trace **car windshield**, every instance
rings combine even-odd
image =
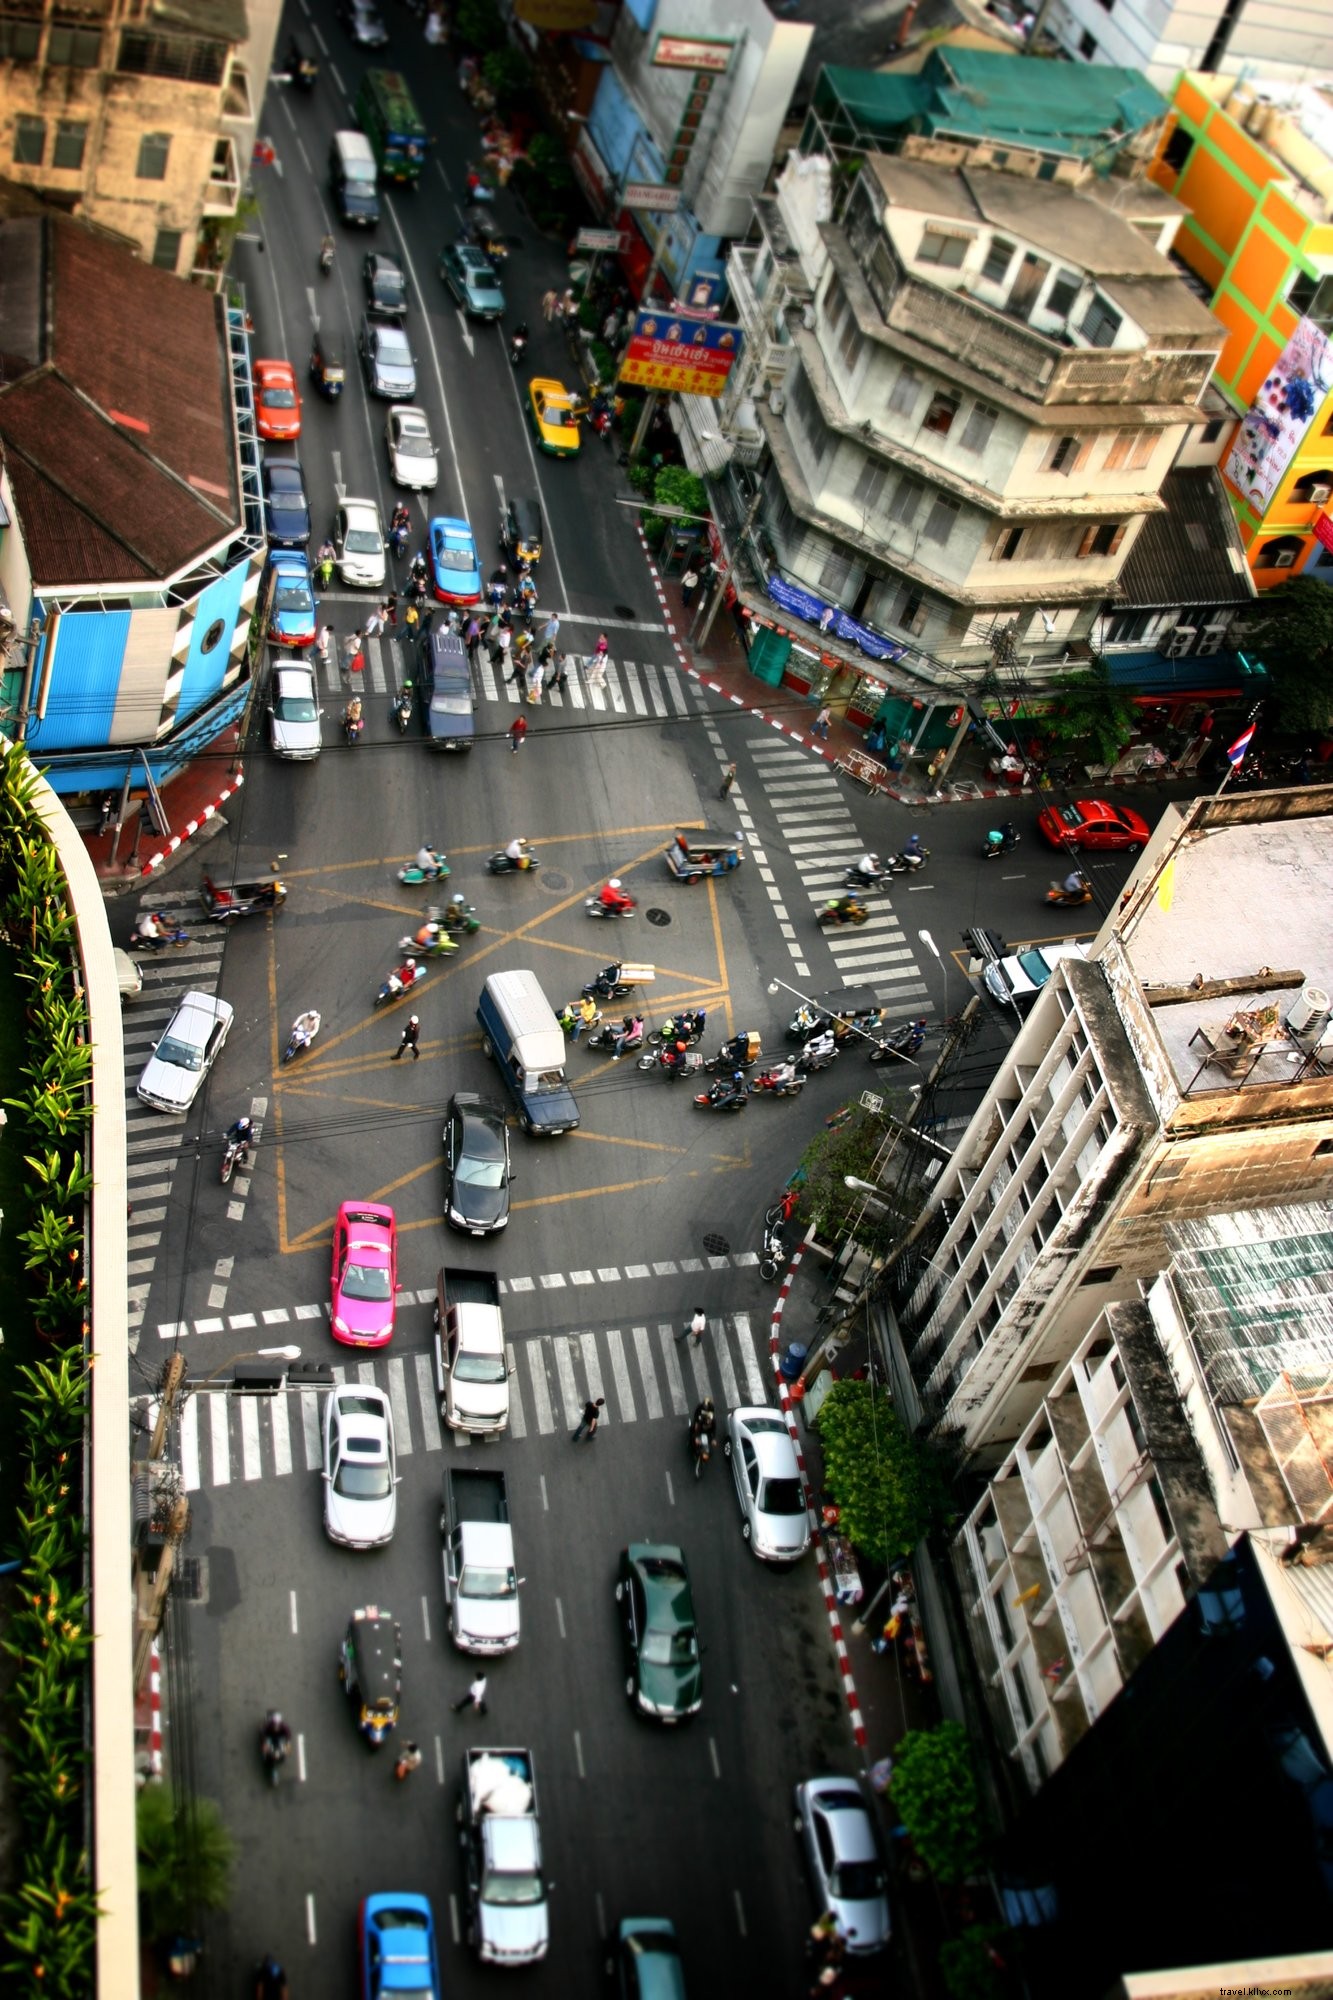
[[[432,698],[430,706],[432,714],[439,716],[456,716],[470,713],[472,705],[469,697],[463,693],[456,695],[437,695]],[[460,1178],[464,1177],[460,1167]]]
[[[877,1860],[842,1863],[831,1871],[829,1879],[830,1894],[833,1899],[848,1902],[867,1900],[883,1895],[885,1888],[885,1877]]]
[[[378,346],[381,359],[405,365],[410,359],[410,350],[405,336],[398,328],[381,328],[378,338]]]
[[[453,1371],[456,1381],[482,1385],[497,1385],[506,1381],[507,1367],[501,1355],[465,1354],[459,1356]]]
[[[160,1042],[155,1052],[156,1060],[191,1071],[200,1071],[203,1063],[203,1051],[197,1047],[178,1040],[167,1034]]]
[[[670,1632],[650,1630],[645,1636],[642,1651],[643,1660],[648,1664],[679,1667],[691,1664],[699,1658],[697,1635],[693,1627]]]
[[[318,712],[314,701],[308,695],[280,695],[275,704],[275,712],[280,720],[288,722],[312,722],[316,720]]]
[[[477,566],[475,555],[469,550],[456,544],[449,544],[437,538],[434,544],[435,560],[441,568],[459,571],[473,571]]]
[[[503,1161],[482,1161],[464,1156],[459,1161],[455,1170],[455,1178],[465,1185],[489,1189],[497,1189],[505,1186],[505,1169]]]
[[[1035,987],[1040,987],[1049,979],[1052,968],[1039,949],[1034,948],[1017,955],[1017,962],[1020,968]]]
[[[775,1516],[795,1516],[805,1513],[805,1504],[800,1481],[796,1478],[769,1478],[763,1482],[758,1504],[760,1512]]]
[[[345,1268],[341,1287],[344,1297],[375,1302],[388,1301],[392,1295],[390,1276],[387,1266],[370,1266],[349,1262]]]
[[[391,272],[381,269],[377,274],[374,282],[377,296],[382,300],[395,303],[402,303],[405,289],[404,282],[401,274],[395,271]]]
[[[459,1594],[465,1598],[502,1600],[515,1597],[517,1586],[513,1568],[487,1567],[478,1565],[465,1565],[458,1586]]]
[[[347,553],[364,554],[375,554],[381,551],[382,545],[380,537],[374,530],[363,528],[349,528],[344,545]]]
[[[412,458],[434,458],[434,447],[427,433],[420,431],[400,430],[398,440],[398,452],[401,457]]]
[[[543,1899],[543,1887],[540,1877],[534,1874],[507,1873],[489,1870],[485,1876],[481,1896],[482,1902],[489,1905],[517,1906],[539,1904]]]
[[[293,408],[296,400],[294,391],[289,388],[275,386],[270,384],[263,389],[263,399],[271,408]]]
[[[308,586],[294,582],[279,585],[275,599],[275,608],[280,613],[299,613],[308,612],[312,607],[312,598]]]
[[[393,1480],[387,1460],[372,1464],[359,1463],[343,1458],[333,1481],[334,1492],[345,1498],[372,1500],[387,1498],[393,1489]]]

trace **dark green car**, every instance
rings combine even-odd
[[[672,1724],[698,1712],[701,1705],[700,1651],[688,1572],[682,1550],[671,1544],[632,1544],[622,1552],[616,1594],[629,1673],[625,1693],[640,1712]]]

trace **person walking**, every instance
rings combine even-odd
[[[598,637],[594,650],[593,664],[588,677],[590,686],[600,688],[604,687],[609,653],[609,642],[604,633]]]
[[[554,654],[553,663],[555,669],[554,680],[554,686],[563,693],[567,687],[568,677],[568,661],[566,653],[557,647]]]
[[[387,626],[391,629],[397,627],[397,606],[398,600],[396,592],[390,592],[383,607],[383,614]]]
[[[725,800],[730,794],[737,780],[737,764],[733,761],[726,765],[719,793],[720,798]]]
[[[560,619],[558,613],[553,612],[543,629],[542,637],[545,644],[552,646],[556,643],[560,630]]]
[[[574,1019],[571,1041],[576,1044],[584,1028],[590,1029],[596,1024],[599,1017],[597,1008],[590,996],[584,996],[579,1003]]]
[[[416,603],[409,601],[404,612],[404,627],[405,633],[409,640],[415,637],[420,627],[420,613]]]
[[[413,1014],[404,1026],[399,1046],[390,1059],[397,1062],[410,1048],[414,1061],[419,1059],[419,1018]]]
[[[827,740],[832,716],[832,710],[828,705],[824,705],[819,710],[811,729],[812,736],[817,737],[821,740]]]
[[[692,561],[682,576],[681,581],[683,605],[687,609],[691,609],[700,581],[699,574]]]
[[[327,624],[320,630],[317,642],[317,648],[322,665],[329,666],[334,651],[336,647],[336,636],[332,626]]]
[[[546,656],[542,664],[544,692],[550,693],[558,686],[563,656],[553,647],[547,647],[545,651]]]
[[[364,657],[359,636],[354,636],[351,642],[351,648],[347,660],[347,669],[349,673],[360,674],[364,668]]]
[[[548,325],[552,323],[555,317],[558,303],[558,295],[554,289],[550,289],[542,296],[541,307],[544,318]]]
[[[513,655],[512,662],[505,662],[510,668],[506,676],[507,681],[511,685],[522,688],[525,682],[526,674],[526,663],[521,653]]]
[[[695,1345],[700,1345],[707,1330],[707,1318],[703,1308],[696,1308],[689,1324],[675,1336],[677,1343],[688,1336],[692,1338]]]
[[[585,1403],[580,1417],[579,1424],[571,1435],[571,1442],[578,1442],[586,1435],[588,1441],[592,1441],[595,1437],[600,1417],[605,1401],[603,1396]]]
[[[543,687],[543,669],[540,659],[531,658],[526,668],[527,698],[530,704],[540,703]]]
[[[516,754],[523,744],[527,731],[527,725],[526,718],[520,713],[514,718],[509,731],[511,742],[511,753]]]
[[[478,618],[474,613],[469,619],[464,631],[464,641],[470,663],[475,665],[477,654],[480,648],[482,627]]]
[[[470,1684],[465,1694],[451,1706],[455,1714],[470,1706],[478,1715],[485,1715],[488,1711],[485,1697],[488,1678],[483,1674],[478,1674]]]
[[[408,1741],[403,1744],[402,1750],[394,1766],[394,1778],[400,1782],[420,1767],[423,1760],[422,1752],[416,1742]]]

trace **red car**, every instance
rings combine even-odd
[[[299,438],[301,430],[301,401],[292,367],[285,360],[256,360],[254,367],[257,430],[261,439],[289,441]]]
[[[393,1334],[397,1285],[396,1272],[396,1222],[393,1209],[385,1205],[351,1201],[340,1205],[333,1232],[331,1287],[331,1328],[334,1339],[343,1344],[367,1347],[384,1346]]]
[[[1038,823],[1041,834],[1052,846],[1063,851],[1083,849],[1141,849],[1150,839],[1150,829],[1143,817],[1131,808],[1115,806],[1103,800],[1081,800],[1062,807],[1047,806],[1040,814]]]

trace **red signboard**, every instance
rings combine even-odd
[[[726,71],[730,63],[734,44],[728,41],[701,40],[664,36],[657,39],[652,58],[652,66],[722,73]]]
[[[663,391],[714,397],[720,396],[741,344],[740,328],[655,309],[637,312],[619,375],[620,382]]]
[[[1317,540],[1327,549],[1333,551],[1333,518],[1322,508],[1314,520],[1313,531]]]

